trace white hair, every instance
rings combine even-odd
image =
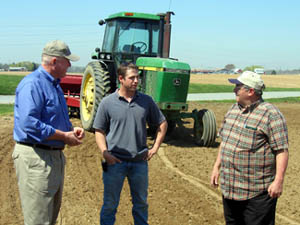
[[[54,56],[50,56],[45,54],[42,54],[42,64],[49,65],[50,61],[54,58]]]

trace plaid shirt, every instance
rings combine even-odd
[[[246,200],[254,197],[265,191],[275,178],[276,168],[276,160],[275,151],[284,150],[288,150],[288,133],[285,119],[278,108],[261,100],[244,109],[237,103],[233,105],[226,115],[219,133],[222,140],[221,145],[221,159],[220,180],[222,192],[224,198],[238,200]]]

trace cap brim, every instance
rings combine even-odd
[[[72,54],[68,56],[65,56],[65,58],[69,59],[71,61],[77,61],[81,58],[79,56]]]
[[[229,82],[235,84],[243,84],[243,83],[236,79],[228,79]]]

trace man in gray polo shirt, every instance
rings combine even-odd
[[[167,123],[165,118],[151,97],[137,91],[139,77],[137,65],[131,64],[121,64],[117,71],[118,76],[120,83],[120,89],[103,99],[99,106],[94,123],[96,142],[103,155],[105,162],[103,166],[104,200],[100,215],[100,223],[103,225],[114,224],[116,211],[119,203],[120,195],[125,178],[127,177],[131,191],[133,207],[132,212],[134,223],[139,225],[148,224],[148,205],[147,201],[148,187],[148,165],[147,160],[150,160],[157,152],[165,136],[167,128]],[[153,146],[148,151],[146,140],[146,123],[158,126],[156,138]]]

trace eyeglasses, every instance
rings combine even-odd
[[[237,84],[234,89],[236,92],[242,89],[243,88],[247,91],[249,91],[251,88],[246,85],[242,84]]]

